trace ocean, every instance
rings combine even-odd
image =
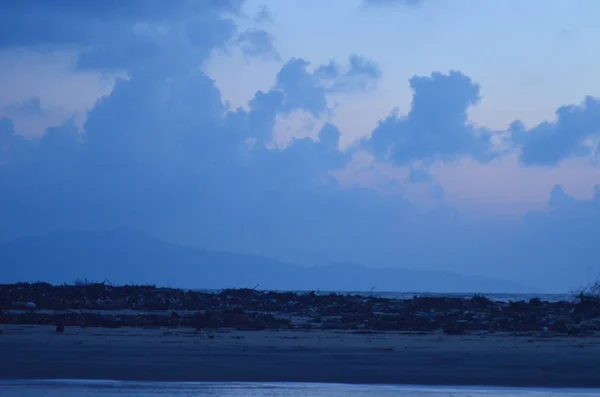
[[[569,389],[526,389],[458,387],[429,387],[382,385],[305,384],[301,383],[200,383],[117,382],[113,381],[59,380],[57,381],[0,381],[0,397],[56,397],[81,396],[104,397],[140,397],[144,396],[171,397],[283,397],[391,397],[541,397],[575,396],[580,397],[600,397],[600,390]]]
[[[479,293],[475,292],[451,293],[411,292],[383,291],[318,291],[317,293],[321,295],[333,294],[348,295],[369,296],[383,298],[404,300],[411,299],[416,296],[423,297],[439,297],[462,298],[471,298],[476,295],[484,296],[490,300],[502,302],[517,301],[527,301],[533,298],[538,298],[544,301],[552,302],[567,301],[572,301],[578,298],[575,293],[556,293],[552,294],[544,293]],[[195,289],[194,291],[210,293],[218,293],[222,290],[204,289]],[[275,291],[278,292],[293,292],[301,294],[305,294],[312,291]]]
[[[567,293],[557,294],[523,293],[442,293],[396,292],[380,292],[375,291],[371,292],[336,292],[339,294],[351,295],[370,296],[393,299],[410,299],[416,296],[425,297],[438,297],[471,298],[475,295],[480,295],[494,301],[506,302],[513,301],[527,301],[533,298],[539,298],[542,300],[550,302],[569,301],[576,299],[576,295]],[[323,294],[330,292],[320,292]]]

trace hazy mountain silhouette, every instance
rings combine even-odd
[[[526,288],[516,283],[473,276],[464,276],[451,273],[418,271],[392,268],[386,269],[369,268],[355,264],[338,264],[308,267],[297,266],[258,256],[207,250],[167,243],[143,233],[126,229],[112,229],[103,231],[57,231],[43,236],[19,238],[0,245],[0,262],[3,270],[0,276],[0,283],[20,281],[45,281],[53,283],[72,282],[78,278],[86,278],[92,281],[102,281],[106,279],[116,284],[134,283],[138,284],[149,283],[164,286],[215,289],[233,287],[252,287],[259,285],[259,289],[365,291],[374,288],[379,291],[486,292],[526,292]]]

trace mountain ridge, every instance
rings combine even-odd
[[[0,283],[23,281],[45,281],[58,284],[84,278],[95,281],[109,280],[115,284],[142,283],[194,289],[248,288],[259,285],[261,289],[297,290],[368,291],[374,288],[381,291],[512,293],[531,291],[515,282],[444,272],[411,270],[396,268],[371,268],[355,263],[337,263],[306,267],[267,258],[257,255],[211,250],[169,243],[140,231],[124,228],[92,231],[68,229],[56,230],[45,235],[22,237],[0,244],[0,263],[7,264],[0,278]]]

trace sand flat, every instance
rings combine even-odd
[[[382,333],[364,334],[336,331],[197,331],[181,328],[143,329],[135,328],[112,329],[68,327],[63,335],[56,332],[52,326],[0,326],[0,379],[47,379],[51,378],[179,381],[279,381],[365,383],[403,383],[408,384],[579,387],[600,387],[600,338],[552,337],[522,337],[501,334],[450,336],[439,334]]]

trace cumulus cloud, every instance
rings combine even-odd
[[[9,114],[27,117],[41,116],[43,113],[39,97],[33,97],[21,103],[10,104],[5,106],[3,110],[5,114]]]
[[[259,9],[254,19],[257,23],[262,24],[267,24],[275,22],[271,14],[270,8],[266,5],[262,5]]]
[[[326,90],[320,83],[318,78],[307,70],[309,62],[300,58],[294,58],[287,62],[277,74],[277,80],[276,87],[286,93],[285,102],[284,106],[288,112],[294,109],[302,109],[312,114],[313,116],[318,117],[325,111],[327,107]]]
[[[431,163],[440,160],[453,160],[462,156],[469,156],[482,161],[489,160],[495,156],[492,140],[492,132],[469,125],[467,114],[468,109],[480,101],[479,86],[468,77],[459,72],[453,71],[448,74],[436,72],[427,77],[414,77],[410,79],[410,86],[413,91],[411,111],[405,116],[400,116],[398,109],[385,119],[381,121],[364,144],[378,159],[391,161],[398,165],[408,165],[416,160]]]
[[[318,118],[329,111],[327,104],[327,93],[349,93],[368,90],[381,78],[381,70],[374,62],[353,54],[349,58],[349,66],[345,67],[333,61],[325,65],[321,65],[313,71],[309,71],[310,62],[300,58],[294,58],[288,61],[277,74],[276,87],[286,93],[284,108],[288,113],[293,109],[301,109]]]
[[[327,65],[320,65],[314,72],[314,76],[322,82],[326,88],[327,92],[334,93],[344,93],[369,91],[375,89],[378,82],[381,78],[382,74],[380,67],[372,60],[353,54],[348,59],[348,67],[345,68],[334,61],[330,61]]]
[[[549,122],[544,122],[528,130],[519,121],[511,124],[510,132],[514,142],[521,149],[521,162],[527,165],[554,166],[571,157],[597,155],[597,143],[600,136],[600,100],[588,96],[580,105],[569,105],[558,108],[555,113],[557,121]]]
[[[235,41],[245,55],[252,57],[260,57],[264,59],[280,60],[280,56],[274,44],[274,40],[270,33],[259,29],[251,29],[241,33]]]
[[[467,111],[480,102],[480,87],[467,76],[455,70],[447,74],[435,72],[428,76],[415,76],[409,80],[413,94],[411,109],[406,115],[401,115],[396,108],[386,119],[380,121],[369,138],[363,140],[362,145],[380,160],[390,161],[399,166],[406,166],[418,160],[430,164],[437,161],[450,161],[467,156],[483,163],[509,154],[514,150],[519,151],[521,163],[528,166],[555,166],[570,158],[581,157],[597,157],[599,152],[600,132],[600,100],[587,96],[581,104],[560,106],[555,112],[556,120],[543,122],[528,130],[519,120],[512,123],[507,131],[495,131],[469,124]]]

